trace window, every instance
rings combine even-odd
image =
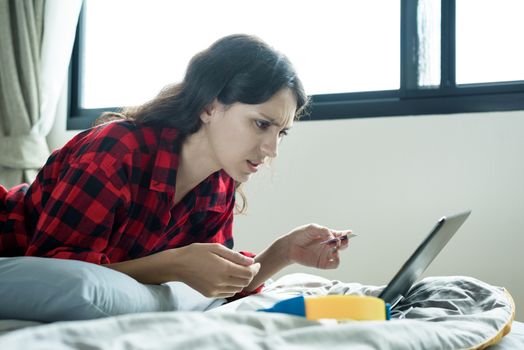
[[[233,33],[254,33],[287,55],[295,66],[313,100],[311,119],[326,119],[524,109],[524,82],[522,45],[518,44],[524,33],[524,25],[517,19],[523,8],[520,0],[376,0],[357,1],[337,0],[295,2],[278,0],[251,3],[241,0],[204,0],[183,2],[164,0],[85,0],[79,23],[72,62],[69,129],[88,128],[101,111],[116,109],[120,106],[139,104],[151,98],[166,84],[180,81],[191,56],[222,36]]]
[[[524,23],[521,18],[524,13],[524,2],[520,0],[505,0],[498,2],[487,0],[458,0],[456,10],[457,26],[456,30],[457,52],[457,84],[464,84],[524,80],[524,46],[522,42],[524,31]]]

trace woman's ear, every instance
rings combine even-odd
[[[215,99],[213,102],[206,106],[201,114],[200,119],[201,119],[203,123],[209,123],[212,119],[216,113],[218,108],[218,101]]]

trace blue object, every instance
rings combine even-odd
[[[308,297],[300,296],[294,297],[277,302],[271,308],[261,309],[257,311],[280,313],[296,316],[304,317],[311,320],[323,319],[327,318],[341,320],[351,319],[356,320],[390,320],[391,316],[391,311],[390,304],[384,302],[382,299],[370,296],[346,295],[325,295],[327,296]]]
[[[298,296],[278,302],[270,308],[256,310],[259,311],[277,313],[284,313],[298,316],[305,317],[305,300],[303,296]]]

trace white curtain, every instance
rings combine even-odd
[[[76,27],[83,0],[0,0],[0,56],[1,60],[0,79],[0,184],[6,187],[11,187],[22,182],[31,182],[49,155],[49,148],[46,142],[46,137],[52,127],[61,91],[65,82],[76,31]]]

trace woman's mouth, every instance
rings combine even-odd
[[[249,160],[247,160],[248,167],[251,172],[253,172],[253,173],[258,171],[258,169],[262,163],[253,162]]]

